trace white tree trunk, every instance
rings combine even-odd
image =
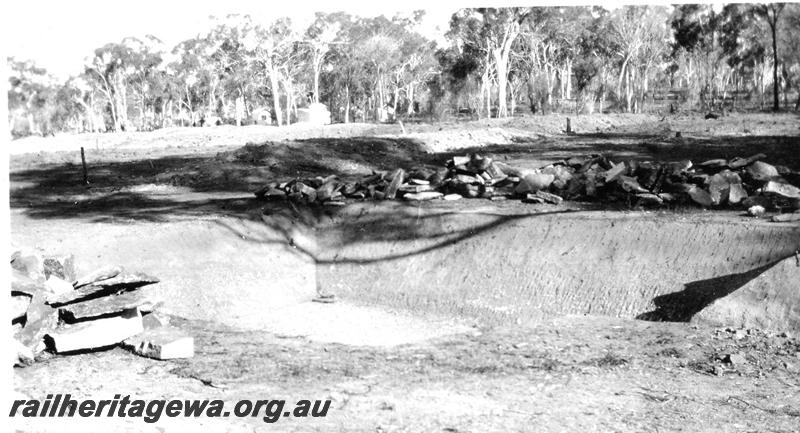
[[[567,99],[571,99],[572,85],[571,79],[572,75],[572,63],[571,59],[567,59],[566,78],[566,97]]]
[[[408,101],[407,114],[407,115],[411,116],[414,112],[413,106],[414,104],[414,87],[413,83],[409,83],[407,87],[406,97]]]
[[[345,124],[350,123],[350,114],[351,106],[350,99],[349,86],[345,86],[345,97],[346,101],[345,114],[344,122],[347,123]]]
[[[507,99],[508,75],[508,61],[501,49],[495,49],[494,52],[497,77],[498,97],[497,99],[498,107],[497,117],[508,117],[508,103]]]
[[[314,71],[314,90],[313,103],[319,103],[319,84],[321,69],[321,56],[315,56],[314,61],[313,67]]]
[[[245,104],[244,103],[244,97],[241,95],[236,98],[235,103],[235,121],[237,126],[242,126],[244,111]]]
[[[269,78],[272,91],[273,95],[273,106],[275,113],[277,126],[281,127],[283,117],[281,107],[279,93],[279,84],[277,75],[277,71],[272,68],[268,67],[267,71]]]
[[[515,113],[516,109],[516,92],[515,92],[513,87],[509,84],[510,104],[510,116],[513,117]]]
[[[481,76],[481,100],[485,99],[486,116],[489,118],[491,113],[489,86],[488,70]]]

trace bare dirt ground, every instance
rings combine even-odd
[[[269,425],[258,419],[163,419],[153,425],[130,419],[79,420],[13,419],[22,431],[185,431],[439,431],[448,432],[519,431],[800,431],[800,339],[790,333],[718,329],[679,323],[661,323],[594,317],[565,317],[525,326],[491,326],[466,318],[436,317],[345,299],[330,306],[308,302],[315,289],[308,284],[314,266],[289,251],[250,242],[267,235],[259,229],[262,205],[249,192],[269,180],[336,174],[345,178],[396,167],[439,166],[450,156],[477,150],[520,166],[535,167],[573,155],[604,152],[617,159],[701,160],[766,153],[768,162],[800,170],[800,117],[795,115],[737,114],[714,121],[697,115],[663,118],[656,116],[573,116],[574,136],[562,135],[565,115],[458,123],[405,125],[405,135],[397,125],[334,125],[323,128],[193,128],[129,134],[28,139],[13,142],[10,161],[12,242],[56,253],[75,253],[79,269],[115,262],[160,276],[174,322],[196,337],[196,355],[193,359],[162,362],[137,357],[121,349],[48,359],[14,373],[17,395],[41,399],[46,393],[69,392],[78,397],[110,398],[119,393],[141,398],[300,399],[333,399],[328,418],[284,419]],[[739,213],[680,210],[662,214],[664,219],[707,218],[742,221]],[[91,185],[83,186],[79,147],[86,148]],[[483,200],[463,200],[452,205],[458,211],[491,204]]]

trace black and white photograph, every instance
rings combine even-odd
[[[10,288],[5,396],[6,426],[13,432],[369,432],[373,433],[598,432],[800,432],[800,3],[479,1],[327,2],[32,0],[2,6],[6,88],[2,189]]]

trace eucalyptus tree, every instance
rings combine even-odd
[[[251,78],[249,74],[249,61],[244,46],[244,35],[251,23],[250,17],[246,15],[231,14],[221,18],[213,18],[216,24],[204,38],[205,54],[212,85],[209,91],[209,111],[229,118],[232,111],[237,125],[241,125],[244,112],[246,94],[245,89]]]
[[[521,30],[521,25],[530,13],[530,8],[524,8],[512,7],[510,8],[478,8],[477,12],[482,15],[483,23],[482,34],[487,39],[494,62],[497,81],[497,94],[498,106],[497,117],[508,117],[508,85],[509,69],[512,47]]]
[[[776,111],[780,110],[778,67],[779,63],[778,48],[778,34],[781,15],[787,3],[769,3],[767,4],[761,4],[754,6],[753,11],[759,17],[766,21],[769,26],[772,41],[773,69],[773,110]]]
[[[556,21],[555,17],[561,9],[550,7],[537,7],[532,9],[528,18],[522,23],[520,36],[515,46],[513,54],[514,67],[520,75],[526,75],[529,103],[535,111],[537,106],[543,114],[548,107],[553,106],[553,91],[556,80],[560,50],[560,27],[555,25]]]
[[[181,113],[187,113],[188,115],[180,114],[181,124],[188,119],[190,125],[198,120],[200,108],[207,99],[205,95],[209,92],[204,89],[204,84],[211,80],[206,79],[209,68],[207,60],[203,55],[205,42],[200,37],[184,40],[172,49],[173,60],[166,66],[166,73],[170,84],[169,89],[179,102],[179,109]]]
[[[311,68],[313,79],[313,102],[320,103],[320,77],[323,67],[327,62],[332,49],[335,44],[340,42],[341,38],[342,24],[339,17],[343,13],[333,14],[328,14],[319,12],[315,14],[315,19],[311,24],[306,31],[303,40],[306,47],[306,54]]]
[[[462,71],[465,66],[470,66],[470,73],[480,73],[480,99],[484,102],[486,116],[491,117],[491,82],[494,72],[494,66],[492,60],[492,47],[491,40],[483,34],[484,23],[480,14],[475,9],[459,9],[451,18],[449,30],[446,35],[455,49],[459,53],[460,59],[455,64],[461,67]]]
[[[723,31],[724,16],[716,13],[712,5],[688,4],[678,6],[673,10],[670,22],[674,40],[672,57],[678,62],[679,71],[690,92],[690,100],[694,102],[698,98],[701,103],[713,103],[724,84],[717,81],[718,76],[723,75],[720,70],[725,65],[723,61],[725,53],[723,43],[725,36]]]
[[[128,116],[127,103],[127,88],[126,84],[127,74],[132,70],[127,61],[130,56],[130,51],[122,44],[111,43],[95,50],[94,55],[85,65],[86,76],[91,78],[93,82],[104,95],[111,118],[114,132],[126,129]]]
[[[45,110],[56,80],[43,68],[36,66],[32,61],[20,61],[13,58],[7,58],[9,73],[8,101],[9,129],[12,133],[23,134],[36,134],[41,135],[47,131],[47,121]],[[27,123],[27,129],[22,131],[14,126],[18,118],[24,118]]]
[[[666,23],[667,17],[665,8],[656,6],[626,6],[613,12],[610,21],[611,35],[618,49],[616,54],[620,63],[617,85],[617,96],[623,98],[625,110],[629,112],[638,111],[639,105],[635,97],[639,93],[640,98],[650,79],[650,74],[653,63],[657,62],[665,52],[667,45]]]
[[[242,42],[250,60],[261,70],[268,81],[272,96],[274,112],[278,126],[289,124],[288,112],[284,117],[280,102],[280,85],[282,74],[291,58],[296,42],[299,38],[292,28],[290,18],[280,18],[266,25],[243,23],[243,37]]]
[[[794,107],[795,110],[800,110],[800,44],[797,43],[797,35],[800,34],[800,4],[794,3],[786,6],[782,16],[784,20],[779,35],[779,41],[783,51],[783,60],[782,64],[787,83],[786,89],[793,88],[797,97]]]

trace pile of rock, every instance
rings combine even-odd
[[[67,354],[121,345],[140,355],[158,359],[193,357],[193,339],[170,325],[168,317],[153,311],[161,302],[151,294],[139,289],[145,286],[157,283],[158,279],[139,272],[128,272],[119,266],[107,266],[76,279],[73,256],[46,256],[32,250],[19,250],[11,255],[11,320],[17,349],[14,358],[14,365],[26,365],[32,363],[45,352]]]
[[[451,158],[443,168],[436,170],[421,168],[408,171],[398,169],[388,172],[375,172],[355,182],[343,182],[334,176],[269,183],[254,193],[257,197],[272,200],[289,200],[340,206],[347,199],[396,199],[419,200],[473,198],[502,199],[521,198],[524,202],[557,204],[565,200],[597,200],[607,202],[622,201],[641,206],[659,206],[669,203],[692,203],[705,207],[751,207],[760,206],[766,210],[800,210],[800,189],[793,184],[800,184],[800,174],[785,167],[774,166],[761,161],[766,155],[760,154],[747,158],[715,159],[695,165],[689,160],[675,162],[631,161],[614,162],[602,155],[575,157],[536,169],[522,169],[476,154]]]

